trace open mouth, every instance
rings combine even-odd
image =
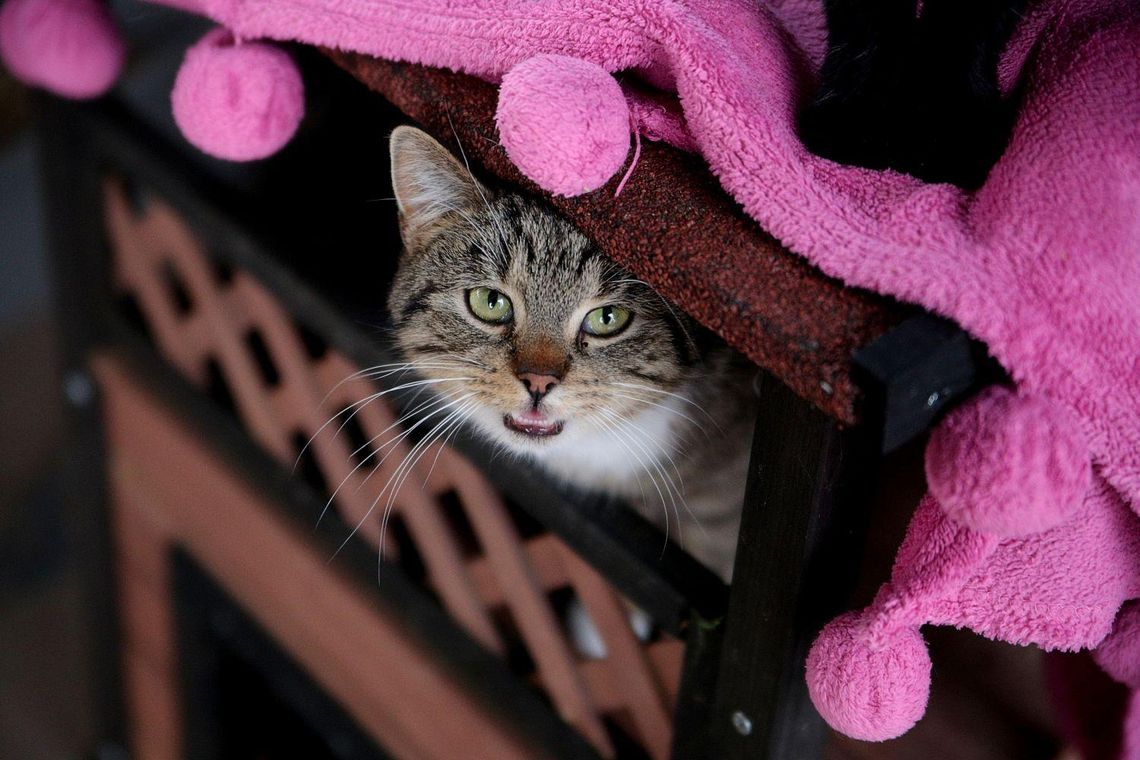
[[[549,419],[540,412],[534,411],[528,411],[518,416],[509,414],[504,416],[504,423],[507,428],[531,437],[547,437],[559,434],[563,428],[563,422]]]

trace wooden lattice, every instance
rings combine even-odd
[[[509,648],[522,645],[533,664],[532,682],[546,694],[564,720],[577,728],[605,757],[616,755],[606,720],[636,740],[654,759],[668,756],[673,704],[679,682],[683,643],[661,634],[645,644],[632,631],[624,602],[603,577],[551,533],[522,537],[505,503],[475,467],[449,447],[433,443],[393,495],[394,512],[421,558],[427,583],[453,618],[486,648],[506,658]],[[375,475],[365,466],[355,472],[354,445],[327,422],[331,413],[375,394],[378,387],[335,350],[310,351],[290,316],[270,292],[248,273],[238,270],[222,276],[176,211],[154,199],[141,210],[133,208],[119,182],[108,180],[105,195],[117,286],[136,302],[159,352],[182,374],[203,390],[220,379],[229,391],[236,414],[253,439],[285,466],[293,466],[305,441],[325,483],[336,485],[334,505],[348,525],[362,524],[358,536],[378,548],[381,533],[378,509],[368,514],[386,484],[410,451],[408,438],[396,441],[398,417],[383,398],[357,407],[355,418],[366,441],[378,437]],[[570,593],[580,601],[602,636],[607,654],[603,659],[589,659],[576,652],[552,599]],[[447,514],[448,504],[457,502],[477,545],[473,550]]]

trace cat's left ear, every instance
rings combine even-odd
[[[479,205],[491,193],[475,179],[469,170],[436,140],[421,130],[408,126],[399,126],[393,132],[390,139],[392,182],[400,217],[401,233],[406,244],[412,245],[414,241],[422,243],[444,227],[479,209]]]

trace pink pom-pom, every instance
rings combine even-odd
[[[0,10],[0,57],[15,76],[27,84],[40,87],[63,97],[86,99],[100,96],[113,86],[123,66],[126,55],[126,46],[105,3],[98,0],[8,0]]]
[[[523,61],[512,68],[502,79],[496,117],[502,144],[513,163],[544,189],[561,196],[574,196],[600,188],[622,167],[629,151],[631,125],[628,105],[619,85],[609,73],[597,65],[571,57],[543,54]]]
[[[1116,620],[1112,631],[1093,653],[1094,659],[1109,676],[1135,690],[1140,690],[1140,602],[1132,602],[1122,608]]]
[[[1088,447],[1076,419],[1064,409],[1040,397],[1018,395],[1003,387],[993,386],[952,412],[933,433],[926,450],[925,466],[929,489],[951,519],[976,531],[1007,537],[1023,537],[1065,523],[1079,506],[1092,478]]]
[[[177,76],[172,93],[173,117],[186,138],[204,152],[226,160],[245,161],[264,158],[276,152],[292,138],[304,114],[304,91],[301,76],[290,56],[284,51],[270,44],[257,42],[238,42],[228,30],[219,28],[208,33],[188,51]]]
[[[825,626],[810,649],[806,665],[806,675],[809,694],[816,708],[831,727],[852,738],[868,741],[883,741],[898,737],[913,727],[925,712],[930,690],[931,662],[924,640],[916,628],[906,627],[885,633],[872,634],[860,613],[846,613]]]

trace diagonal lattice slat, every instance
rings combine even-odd
[[[358,537],[378,548],[382,537],[380,514],[390,504],[394,521],[401,521],[423,566],[426,583],[454,619],[487,649],[505,658],[520,643],[534,666],[534,679],[563,718],[583,734],[606,758],[616,755],[606,720],[634,738],[652,758],[667,758],[671,732],[670,718],[679,682],[683,643],[665,636],[643,643],[632,631],[623,600],[594,569],[551,533],[523,537],[506,504],[476,468],[445,443],[412,443],[415,421],[401,420],[382,396],[374,379],[332,349],[313,355],[292,319],[269,290],[243,270],[222,278],[189,228],[172,208],[155,199],[137,211],[119,181],[108,180],[104,191],[116,287],[134,299],[161,355],[194,385],[206,390],[215,372],[231,396],[235,413],[252,438],[283,465],[294,466],[303,444],[332,495],[331,502],[348,525],[359,525]],[[602,636],[608,654],[602,659],[585,659],[572,645],[551,595],[565,589],[579,599]],[[475,548],[460,534],[448,512],[448,499],[454,500],[474,535]],[[344,428],[355,424],[368,445],[350,444]],[[397,560],[400,548],[385,534],[385,557]],[[515,623],[518,641],[500,623],[505,616]],[[349,409],[330,423],[326,410]]]

